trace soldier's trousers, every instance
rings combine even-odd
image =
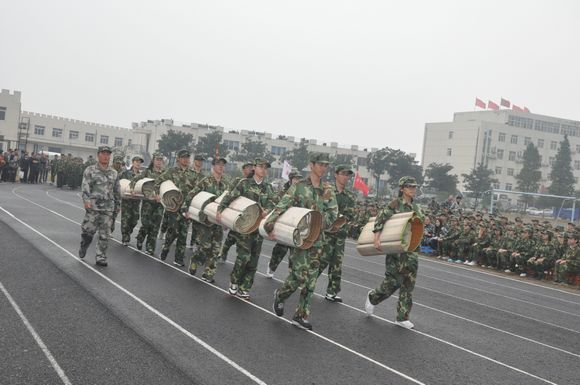
[[[247,291],[251,289],[257,269],[259,258],[261,251],[263,239],[257,232],[250,234],[239,234],[239,237],[237,245],[237,256],[230,277],[230,282],[233,284],[238,284],[240,290]]]
[[[320,262],[323,251],[322,241],[318,240],[310,249],[305,250],[293,248],[290,257],[292,267],[288,276],[282,286],[278,289],[277,298],[278,301],[284,301],[288,298],[300,287],[302,287],[298,304],[294,315],[301,317],[307,317],[310,313],[310,306],[312,294],[313,294],[320,266]]]
[[[129,242],[131,234],[139,221],[139,210],[141,201],[136,199],[122,199],[121,223],[122,241],[125,242]]]
[[[142,243],[146,240],[146,246],[145,250],[150,253],[154,253],[156,245],[156,240],[163,216],[164,209],[161,203],[154,201],[148,201],[144,200],[141,207],[141,225],[136,239],[138,243]]]
[[[399,254],[387,254],[386,259],[386,266],[385,277],[380,286],[370,292],[369,297],[371,304],[376,305],[388,298],[399,288],[399,298],[397,308],[397,321],[408,320],[412,305],[412,292],[414,288],[417,275],[418,265],[418,256],[414,253],[403,253]]]
[[[172,243],[176,240],[175,255],[175,262],[183,264],[186,245],[187,232],[189,224],[189,222],[180,212],[174,213],[170,212],[166,212],[167,214],[168,227],[165,240],[163,247],[163,252],[167,253],[169,250]]]
[[[204,225],[194,220],[191,220],[192,224],[191,229],[192,229],[192,233],[190,241],[190,245],[192,246],[196,244],[198,244],[199,246],[197,239],[197,234],[199,231],[203,231],[202,227],[204,227]]]
[[[270,270],[275,271],[289,250],[291,250],[291,247],[279,243],[275,243],[277,244],[273,247],[272,255],[270,260],[269,265]]]
[[[63,171],[59,171],[57,174],[57,187],[60,188],[64,186],[66,181],[66,175]]]
[[[212,224],[208,226],[195,222],[199,225],[196,228],[196,241],[198,246],[192,257],[192,265],[200,266],[204,265],[205,267],[203,277],[210,279],[216,274],[216,262],[220,249],[223,238],[223,229],[221,226]]]
[[[576,274],[580,273],[580,269],[577,266],[569,264],[570,263],[566,261],[565,263],[561,264],[556,264],[554,268],[554,274],[556,281],[556,282],[560,282],[567,283],[567,274]]]
[[[222,246],[220,253],[220,255],[224,257],[224,261],[227,256],[230,248],[235,244],[239,244],[240,234],[232,230],[230,230]]]
[[[328,266],[328,279],[327,294],[336,295],[341,291],[341,284],[342,264],[344,255],[345,243],[345,237],[341,236],[327,236],[326,239],[325,251],[321,261],[319,276]]]
[[[117,211],[114,211],[112,214],[110,229],[110,233],[112,234],[113,233],[115,229],[116,219],[118,214]]]
[[[92,240],[96,232],[98,235],[96,246],[96,259],[106,259],[106,253],[108,246],[108,241],[110,233],[110,223],[112,216],[112,212],[108,211],[99,211],[87,209],[81,225],[81,246],[88,247],[92,241]]]
[[[161,225],[161,230],[160,228],[161,233],[165,233],[168,231],[169,223],[169,212],[165,211],[163,215],[163,217]]]

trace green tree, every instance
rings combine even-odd
[[[497,182],[496,178],[492,178],[493,171],[489,170],[483,163],[479,163],[476,168],[471,170],[470,174],[462,174],[463,180],[466,189],[472,192],[472,193],[475,198],[475,207],[477,210],[478,201],[484,192],[491,190],[492,184]],[[487,198],[488,199],[492,198],[490,193]]]
[[[397,189],[400,178],[404,176],[410,176],[414,177],[420,186],[423,182],[423,176],[422,169],[414,159],[414,158],[403,151],[399,150],[391,150],[389,157],[389,162],[387,170],[389,177],[387,181],[392,189]]]
[[[158,150],[166,156],[170,157],[172,152],[175,152],[183,148],[190,149],[192,148],[193,138],[193,134],[188,134],[170,129],[166,133],[162,134],[158,142]]]
[[[236,154],[231,157],[233,161],[244,162],[250,162],[257,158],[263,158],[270,162],[274,162],[275,158],[268,149],[266,144],[260,140],[254,140],[247,138],[245,142],[241,144],[241,149]]]
[[[540,155],[538,150],[531,141],[527,146],[523,154],[523,167],[520,172],[516,175],[517,187],[518,191],[534,193],[538,191],[540,185],[541,173],[540,169],[541,165]],[[533,200],[533,197],[524,195],[523,199],[527,207]]]
[[[219,150],[219,155],[224,158],[228,156],[229,150],[225,148],[222,144],[222,133],[218,131],[212,131],[214,132],[209,132],[204,136],[200,137],[194,147],[195,155],[201,155],[207,158],[213,158],[216,152],[216,148],[220,149]]]
[[[427,187],[433,188],[441,192],[445,192],[448,194],[452,194],[457,191],[457,187],[458,179],[457,175],[452,175],[448,173],[454,168],[450,164],[432,163],[428,165],[425,171],[425,178]]]
[[[374,152],[369,153],[367,157],[367,167],[375,179],[375,186],[378,187],[379,185],[380,178],[387,170],[389,166],[389,155],[392,151],[389,147],[385,147]]]
[[[281,156],[281,161],[286,160],[294,167],[301,171],[308,165],[310,157],[310,153],[308,149],[308,142],[305,140],[301,140],[300,144],[296,147],[291,150],[286,152]]]
[[[575,184],[574,176],[572,170],[570,144],[567,135],[565,135],[563,140],[560,142],[560,146],[556,155],[549,177],[552,183],[548,189],[550,194],[562,196],[574,196]]]

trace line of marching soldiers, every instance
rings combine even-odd
[[[518,217],[512,222],[505,216],[497,217],[477,212],[473,215],[461,216],[452,216],[448,220],[440,215],[433,220],[427,219],[425,223],[423,245],[431,247],[439,259],[472,266],[477,265],[483,267],[540,279],[553,280],[557,283],[576,283],[578,273],[580,273],[580,248],[578,244],[580,232],[573,223],[568,223],[567,227],[561,226],[553,227],[547,220],[541,223],[537,218],[526,224]]]

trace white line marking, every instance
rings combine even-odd
[[[2,283],[0,281],[0,289],[6,297],[36,342],[39,346],[46,357],[62,381],[66,385],[72,385],[72,384],[46,345],[38,334],[32,326],[18,305]]]

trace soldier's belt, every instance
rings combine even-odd
[[[323,226],[323,218],[320,212],[308,209],[296,207],[291,207],[278,218],[274,225],[273,233],[277,242],[284,245],[301,249],[309,249],[318,238]],[[271,213],[260,222],[259,233],[264,237],[268,236],[264,228],[265,223],[272,213]]]
[[[173,212],[177,212],[182,205],[184,200],[183,194],[181,192],[171,180],[166,181],[162,182],[159,188],[160,192],[161,202],[164,207],[166,211]]]
[[[381,246],[379,251],[374,246],[374,235],[373,231],[375,224],[375,217],[370,218],[369,222],[365,225],[357,241],[357,250],[361,256],[368,256],[400,253],[414,251],[419,245],[423,236],[423,225],[419,219],[413,212],[406,212],[393,215],[385,224],[383,230],[380,235],[380,242]]]

